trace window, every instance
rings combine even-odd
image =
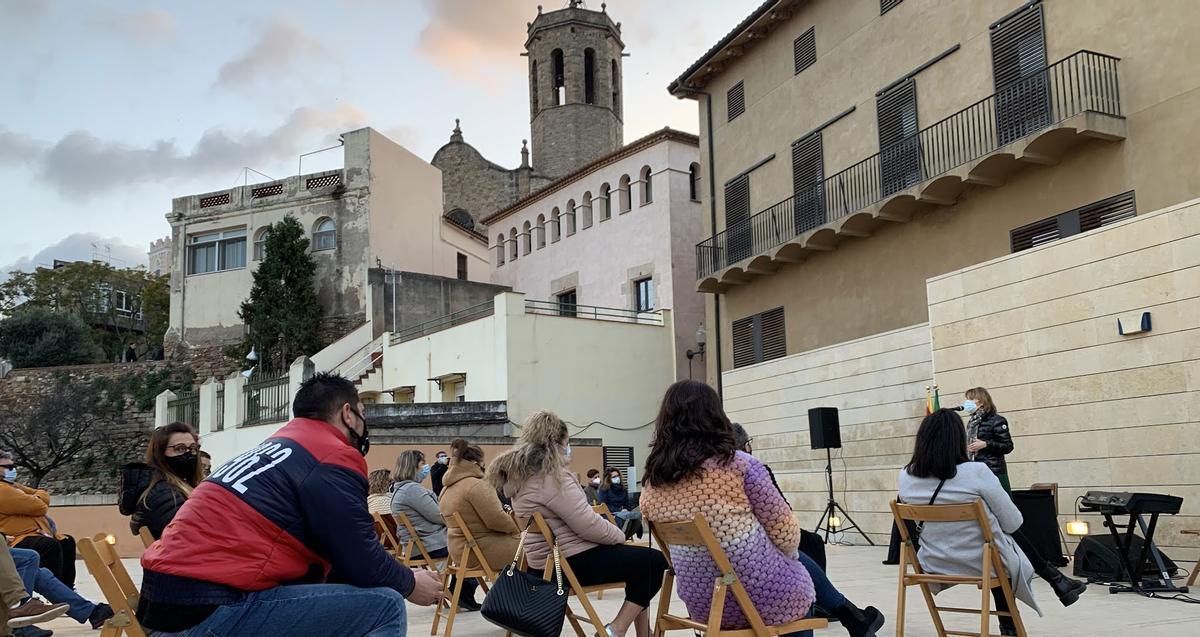
[[[880,0],[880,16],[886,13],[900,4],[903,0]]]
[[[794,40],[793,48],[794,58],[794,74],[799,74],[814,64],[816,60],[815,37],[815,27],[810,27],[809,29]]]
[[[700,165],[697,163],[692,163],[689,168],[689,196],[692,201],[700,201]]]
[[[591,191],[585,191],[582,200],[580,208],[581,212],[581,229],[585,229],[590,228],[593,224],[593,212],[592,203],[593,199]]]
[[[497,266],[501,266],[505,264],[505,239],[503,233],[497,235],[495,248],[497,256],[496,259]]]
[[[1042,4],[1035,4],[993,25],[990,32],[993,64],[994,84],[996,91],[995,112],[998,140],[1001,146],[1048,126],[1050,120],[1050,101],[1048,80],[1044,72],[1047,65]]]
[[[269,227],[265,227],[260,229],[256,232],[253,247],[253,260],[258,261],[262,260],[265,256],[266,252],[266,239]]]
[[[530,91],[531,111],[535,114],[537,113],[539,108],[538,99],[538,80],[537,61],[532,59],[530,70]]]
[[[635,305],[634,309],[638,312],[649,312],[654,310],[652,278],[644,278],[634,282],[635,294]]]
[[[917,98],[914,80],[909,79],[877,95],[877,111],[880,152],[880,175],[882,195],[887,196],[903,190],[920,182],[922,177],[917,111]]]
[[[744,113],[745,108],[744,89],[744,83],[740,81],[727,91],[727,121],[732,121],[739,116]]]
[[[792,144],[793,198],[793,206],[796,235],[801,234],[824,224],[826,219],[823,160],[823,141],[821,132],[817,131],[798,140]]]
[[[630,179],[629,175],[622,175],[619,181],[618,187],[620,208],[618,209],[622,213],[629,212],[631,208]]]
[[[518,248],[517,231],[515,227],[510,229],[509,238],[509,260],[514,261],[518,259]]]
[[[732,323],[734,368],[740,367],[786,356],[784,309],[780,307],[737,320]]]
[[[577,314],[577,297],[575,289],[558,294],[556,298],[559,304],[559,310],[558,312],[560,316],[568,316],[575,317]]]
[[[465,379],[455,384],[454,389],[454,402],[465,402],[465,391],[466,383]]]
[[[530,254],[532,248],[531,247],[532,240],[531,223],[528,221],[524,221],[521,237],[522,256]]]
[[[554,49],[551,56],[552,58],[553,71],[552,80],[553,104],[557,106],[565,103],[565,87],[564,60],[563,51],[560,49]]]
[[[457,273],[456,275],[458,280],[468,280],[468,265],[467,256],[462,253],[457,253],[456,257]]]
[[[640,171],[639,176],[641,187],[641,205],[646,205],[653,202],[652,177],[651,168],[648,166],[643,166]]]
[[[574,199],[569,199],[567,205],[567,212],[564,216],[566,231],[566,236],[574,235],[576,231],[576,203]]]
[[[188,238],[188,274],[198,274],[244,268],[246,264],[246,230],[245,227],[226,231],[192,235]]]
[[[750,256],[752,247],[749,219],[750,219],[749,175],[742,175],[725,184],[725,206],[726,238],[728,254],[727,264],[733,264]]]
[[[618,118],[622,116],[621,110],[620,91],[620,73],[617,58],[611,61],[611,68],[612,108]]]
[[[585,48],[584,53],[584,100],[586,104],[595,104],[595,74],[594,70],[595,60],[595,51],[591,48]]]
[[[602,200],[601,221],[607,220],[611,218],[612,214],[611,188],[608,183],[604,183],[600,189],[600,196]]]
[[[537,217],[536,238],[537,249],[541,249],[545,247],[546,243],[546,239],[545,216],[541,214]]]
[[[550,231],[551,235],[551,244],[559,241],[561,236],[560,227],[560,210],[556,207],[552,209],[550,221],[551,225]]]
[[[1010,241],[1012,252],[1018,252],[1076,234],[1089,231],[1134,217],[1136,213],[1134,191],[1129,191],[1015,229],[1010,232]]]
[[[336,235],[335,226],[333,220],[328,218],[324,218],[317,223],[314,230],[312,245],[314,251],[331,250],[335,249],[336,245]]]

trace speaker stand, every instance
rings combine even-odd
[[[867,535],[852,519],[834,498],[831,451],[827,446],[827,463],[826,467],[828,494],[828,499],[826,507],[815,529],[817,533],[824,531],[824,541],[828,545],[830,533],[843,532],[856,529],[872,547],[876,545]],[[827,523],[829,519],[840,514],[841,524],[834,526]]]

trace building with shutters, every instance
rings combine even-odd
[[[1200,321],[1186,303],[1200,291],[1194,257],[1183,257],[1196,235],[1196,206],[1180,204],[1200,196],[1200,174],[1190,153],[1200,140],[1194,117],[1200,104],[1200,45],[1192,35],[1200,25],[1200,6],[1182,1],[1130,4],[1117,0],[999,0],[768,0],[679,75],[668,90],[698,105],[706,226],[697,248],[697,289],[707,297],[710,379],[721,388],[729,415],[746,426],[796,508],[815,523],[824,504],[824,454],[808,450],[807,408],[840,407],[846,469],[835,480],[853,517],[878,540],[886,541],[896,470],[908,456],[928,384],[941,385],[943,405],[955,404],[969,386],[988,386],[1012,425],[1017,447],[1009,459],[1013,486],[1059,482],[1061,511],[1087,487],[1176,492],[1183,483],[1190,516],[1200,513],[1199,449],[1183,431],[1200,413],[1157,405],[1153,396],[1166,392],[1195,401],[1200,353],[1175,347]],[[1179,472],[1162,470],[1147,455],[1188,459]],[[1143,313],[1153,314],[1153,331],[1129,331]],[[1158,444],[1129,444],[1135,424],[1146,438]]]

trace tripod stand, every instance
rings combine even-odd
[[[816,527],[815,531],[819,533],[823,530],[825,543],[829,544],[829,536],[831,532],[835,533],[840,531],[857,530],[872,547],[874,543],[867,535],[852,519],[835,499],[833,486],[831,448],[826,447],[827,459],[826,472],[827,476],[828,498],[826,507]]]

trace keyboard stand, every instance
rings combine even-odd
[[[1177,593],[1187,593],[1189,588],[1175,586],[1168,572],[1160,552],[1153,541],[1159,514],[1152,513],[1148,526],[1140,513],[1131,513],[1122,538],[1117,529],[1117,523],[1113,521],[1113,514],[1105,512],[1103,516],[1118,550],[1120,562],[1130,585],[1118,584],[1110,585],[1109,592],[1113,594],[1123,592],[1154,593],[1158,592]],[[1135,535],[1135,525],[1141,529],[1144,541],[1136,564],[1130,562],[1130,555]],[[1149,555],[1153,559],[1159,575],[1157,580],[1144,581],[1140,575]]]

